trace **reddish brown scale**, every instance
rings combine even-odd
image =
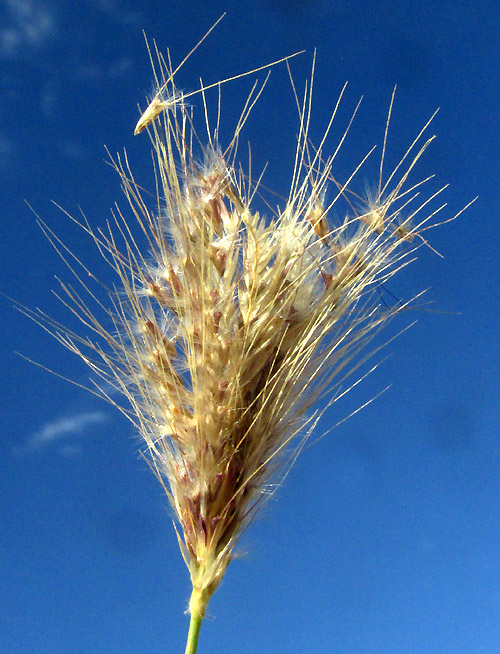
[[[208,544],[209,540],[207,529],[207,527],[205,519],[200,515],[198,515],[196,523],[196,525],[198,529],[198,535],[202,534],[202,538],[205,542],[205,544]]]
[[[210,519],[210,523],[212,530],[212,532],[215,532],[218,526],[218,525],[222,519],[222,517],[220,516],[215,516]]]
[[[226,478],[226,474],[221,472],[220,472],[215,475],[215,478],[213,492],[213,496],[217,496],[220,491],[223,484]]]
[[[208,205],[210,209],[208,213],[211,219],[211,224],[214,230],[219,236],[222,235],[222,229],[221,206],[221,201],[217,198],[212,198],[208,201]]]
[[[212,313],[213,319],[214,332],[216,333],[218,332],[220,320],[222,316],[222,312],[220,311],[216,311]]]
[[[229,385],[227,381],[220,381],[218,385],[218,391],[216,395],[216,400],[218,404],[218,409],[221,409],[221,413],[225,410],[222,406],[223,403],[226,395],[227,389]]]
[[[226,265],[226,261],[227,255],[221,250],[212,244],[210,247],[210,259],[217,271],[220,277],[222,277],[225,271]]]
[[[154,298],[161,304],[163,304],[170,308],[173,300],[171,293],[167,292],[167,290],[163,288],[157,283],[151,280],[147,284],[149,291]]]
[[[172,266],[168,266],[166,276],[166,278],[172,289],[176,295],[180,294],[182,290],[182,285],[177,274]]]
[[[321,274],[325,287],[325,289],[329,289],[329,288],[332,283],[333,279],[333,275],[329,273],[326,273],[322,271]]]

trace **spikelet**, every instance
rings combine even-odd
[[[271,484],[279,482],[318,420],[319,413],[308,413],[316,400],[327,392],[334,399],[346,377],[359,366],[359,353],[400,307],[381,307],[376,290],[407,262],[406,242],[418,237],[425,221],[417,218],[431,198],[416,202],[419,184],[408,184],[409,174],[431,140],[421,131],[385,184],[381,164],[378,191],[367,200],[349,191],[353,175],[342,185],[332,175],[333,157],[323,158],[323,145],[311,151],[308,134],[311,86],[300,103],[293,83],[300,123],[296,159],[289,198],[273,215],[265,217],[251,206],[258,187],[234,165],[239,132],[259,91],[253,91],[245,106],[233,140],[224,151],[211,131],[200,153],[191,145],[200,141],[194,127],[193,110],[175,87],[172,69],[159,57],[162,95],[155,98],[137,124],[136,134],[148,127],[156,159],[157,197],[153,208],[129,169],[126,157],[113,160],[140,231],[136,237],[130,221],[118,211],[109,230],[93,232],[87,223],[83,224],[114,271],[122,290],[95,307],[69,286],[64,286],[65,302],[90,330],[90,337],[79,336],[44,315],[34,314],[66,347],[80,355],[101,380],[99,393],[114,402],[111,389],[117,389],[130,403],[123,410],[141,433],[152,468],[165,488],[179,524],[179,542],[192,580],[191,613],[203,617],[208,601],[224,575],[237,542]],[[347,198],[342,221],[335,220],[334,206]],[[328,206],[327,193],[337,188]],[[355,209],[363,200],[366,209]]]

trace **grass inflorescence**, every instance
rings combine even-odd
[[[219,143],[219,122],[211,129],[207,107],[207,88],[195,92],[203,97],[205,138],[196,131],[196,109],[176,86],[173,66],[156,51],[157,91],[138,122],[135,133],[148,129],[156,162],[154,202],[134,178],[126,154],[112,159],[130,207],[127,215],[116,209],[106,230],[93,230],[87,221],[80,221],[117,277],[114,287],[103,300],[78,271],[79,263],[44,224],[44,228],[82,283],[79,291],[63,283],[61,298],[88,330],[82,336],[37,311],[31,315],[85,361],[98,378],[96,392],[115,404],[116,390],[129,401],[121,407],[145,440],[144,453],[168,496],[176,518],[179,543],[193,586],[189,609],[193,620],[188,651],[195,651],[201,619],[234,554],[239,537],[270,490],[282,480],[323,411],[310,411],[318,399],[327,395],[330,405],[343,391],[345,381],[364,360],[367,343],[406,305],[385,306],[377,290],[412,259],[416,249],[426,242],[422,235],[436,211],[427,209],[439,191],[425,195],[425,180],[409,182],[415,165],[432,140],[426,124],[386,180],[383,167],[389,121],[383,139],[379,178],[372,193],[364,196],[350,190],[358,168],[341,183],[333,172],[335,155],[325,156],[325,140],[341,100],[335,107],[323,141],[314,148],[309,141],[312,82],[301,96],[289,74],[300,121],[288,198],[275,207],[268,200],[268,216],[253,207],[264,188],[236,163],[240,132],[263,87],[253,86],[229,145]]]

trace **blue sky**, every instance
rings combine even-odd
[[[117,177],[106,163],[105,145],[113,152],[127,148],[133,169],[146,178],[151,168],[147,136],[134,137],[132,132],[152,81],[142,30],[178,63],[224,10],[229,14],[179,74],[178,83],[185,90],[242,72],[304,48],[308,52],[292,63],[299,84],[309,73],[313,48],[318,47],[312,135],[318,139],[344,82],[349,81],[341,124],[363,94],[362,106],[340,164],[351,165],[381,139],[392,89],[398,85],[388,151],[397,157],[439,106],[432,130],[439,137],[421,162],[421,175],[436,174],[439,183],[450,183],[444,217],[451,217],[478,194],[480,199],[455,222],[428,234],[444,261],[427,249],[388,289],[404,298],[427,287],[432,310],[417,313],[418,323],[389,346],[390,356],[363,385],[325,415],[320,429],[327,429],[390,383],[387,393],[304,453],[290,476],[244,537],[237,559],[210,604],[210,617],[202,627],[199,653],[313,652],[388,654],[496,653],[500,651],[500,565],[499,256],[497,243],[500,169],[499,48],[500,10],[493,1],[389,2],[254,0],[250,2],[161,2],[0,0],[0,213],[2,220],[0,291],[30,307],[39,306],[56,317],[64,314],[51,292],[57,276],[70,276],[38,227],[25,201],[96,271],[107,271],[52,200],[76,214],[81,206],[93,226],[103,225],[115,200],[124,206]],[[15,350],[84,384],[86,368],[3,299],[0,305],[5,333],[0,342],[3,374],[0,562],[2,583],[0,651],[12,654],[155,654],[183,651],[188,621],[184,615],[190,588],[161,488],[139,456],[136,436],[119,414],[80,389],[21,360]],[[256,166],[269,161],[265,184],[286,194],[296,128],[292,96],[284,67],[275,69],[242,139],[251,141]],[[249,78],[223,90],[224,129],[229,130],[253,81]]]

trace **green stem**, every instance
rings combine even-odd
[[[197,650],[198,640],[202,621],[203,617],[199,614],[193,612],[191,613],[189,630],[185,652],[185,654],[196,654]]]

